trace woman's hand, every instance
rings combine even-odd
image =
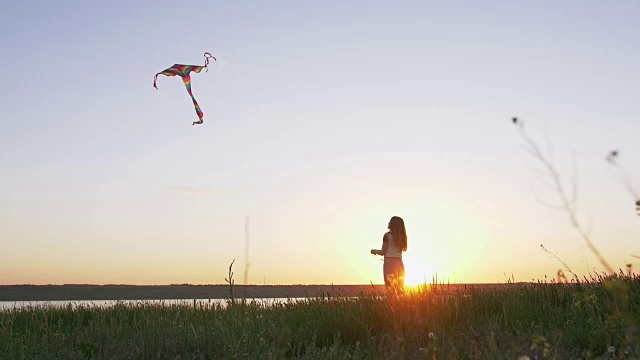
[[[379,250],[375,249],[371,249],[370,253],[373,255],[379,255]]]

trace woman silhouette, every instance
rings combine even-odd
[[[402,258],[402,252],[407,251],[407,237],[405,225],[403,219],[397,216],[393,216],[388,223],[388,231],[383,236],[382,250],[375,249],[371,249],[371,254],[384,256],[383,273],[386,289],[396,288],[402,292],[404,285],[405,270]]]

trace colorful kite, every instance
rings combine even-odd
[[[156,74],[154,78],[154,87],[158,89],[156,82],[157,77],[161,74],[169,76],[175,76],[177,75],[181,77],[186,88],[193,101],[194,106],[197,114],[200,120],[193,122],[193,125],[203,123],[203,113],[200,108],[197,102],[192,93],[191,87],[191,83],[190,72],[199,73],[203,68],[207,68],[211,57],[214,61],[218,61],[210,53],[206,52],[204,53],[205,61],[204,66],[188,65],[179,64],[175,64],[169,68],[162,71]]]

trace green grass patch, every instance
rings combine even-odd
[[[525,355],[531,358],[640,358],[640,276],[635,276],[599,277],[567,284],[548,283],[520,284],[504,287],[449,287],[445,285],[419,287],[401,297],[388,297],[364,293],[356,298],[324,293],[305,300],[270,303],[253,300],[229,300],[226,305],[204,300],[180,305],[137,302],[119,303],[113,306],[42,306],[0,310],[0,353],[3,359],[259,359],[286,358],[321,359],[493,358],[517,359]]]

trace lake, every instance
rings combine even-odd
[[[158,300],[83,300],[43,301],[0,301],[0,311],[5,311],[30,307],[63,307],[72,306],[74,309],[81,306],[86,307],[109,307],[117,305],[128,305],[132,306],[147,305],[159,305],[170,306],[175,305],[192,306],[226,306],[230,299],[160,299]],[[307,298],[260,298],[256,299],[247,299],[247,303],[255,302],[260,304],[269,305],[276,303],[282,303],[303,301]],[[241,302],[241,299],[236,299],[236,302]]]

